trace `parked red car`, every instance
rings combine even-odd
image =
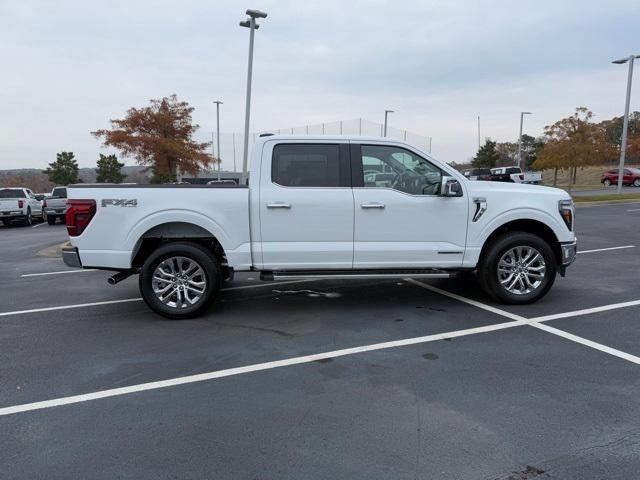
[[[640,169],[634,168],[625,168],[623,175],[623,184],[628,185],[632,185],[640,188]],[[618,181],[618,169],[613,169],[615,170],[610,170],[602,174],[601,179],[601,183],[603,183],[605,187],[609,187],[611,185],[617,185]]]

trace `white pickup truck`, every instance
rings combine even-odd
[[[112,284],[137,273],[142,296],[151,309],[172,319],[199,315],[214,299],[223,281],[238,271],[260,271],[262,280],[312,278],[449,278],[461,271],[477,271],[481,286],[498,301],[514,304],[530,303],[542,297],[575,258],[574,207],[568,194],[558,189],[521,184],[468,181],[452,167],[403,142],[377,138],[346,137],[262,136],[253,147],[249,185],[69,185],[67,223],[71,243],[62,252],[67,265],[118,271],[109,279]]]
[[[2,188],[0,191],[0,218],[4,225],[9,225],[12,221],[17,220],[21,221],[25,225],[31,225],[34,218],[43,218],[43,211],[42,202],[36,198],[33,192],[27,188]]]

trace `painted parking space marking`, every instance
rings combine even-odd
[[[626,249],[635,248],[635,245],[626,245],[624,246],[620,246],[603,248],[597,249],[578,251],[577,254],[591,253],[607,251]]]
[[[591,314],[635,306],[640,306],[640,300],[635,300],[633,301],[623,302],[602,306],[561,313],[557,314],[553,314],[532,318],[531,321],[540,322],[545,322],[558,319],[561,319]]]
[[[90,307],[133,302],[138,302],[144,300],[140,297],[124,299],[102,301],[87,303],[56,306],[5,312],[0,312],[0,317],[43,312]],[[254,285],[249,285],[223,288],[219,291],[229,291],[245,289],[249,289],[286,284],[308,282],[318,280],[290,280],[292,281],[274,282],[265,282],[264,284]]]
[[[431,342],[524,326],[529,326],[639,365],[640,358],[630,354],[570,333],[542,323],[550,320],[640,305],[640,300],[529,319],[493,306],[485,304],[407,277],[406,282],[509,319],[509,321],[473,328],[390,341],[273,361],[198,374],[155,381],[146,383],[29,403],[10,406],[0,408],[0,416],[8,415],[114,397],[238,375],[309,363],[320,360]],[[103,305],[107,304],[142,301],[140,298],[101,302],[0,313],[0,316]],[[249,288],[254,286],[229,287],[229,289]],[[287,283],[301,282],[305,280],[286,282]]]
[[[260,371],[269,370],[281,367],[297,365],[333,358],[411,345],[419,344],[489,332],[525,325],[525,321],[519,321],[505,322],[479,327],[379,343],[308,355],[221,370],[205,373],[168,379],[95,392],[0,408],[0,416],[4,416],[19,413],[79,403],[111,397],[199,382]]]

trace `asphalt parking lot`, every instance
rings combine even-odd
[[[140,301],[135,277],[108,287],[106,271],[67,272],[54,247],[67,239],[64,226],[0,227],[1,290],[0,321],[0,478],[124,478],[198,478],[535,479],[638,478],[640,461],[640,203],[630,204],[578,207],[577,226],[580,253],[574,265],[543,300],[530,306],[506,307],[489,302],[471,278],[441,281],[385,281],[261,283],[255,275],[245,273],[226,285],[217,303],[204,318],[177,322],[158,318]]]

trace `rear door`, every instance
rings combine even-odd
[[[262,268],[271,270],[320,269],[351,269],[353,260],[353,232],[354,210],[353,194],[350,185],[349,143],[331,141],[287,142],[274,140],[265,143],[262,157],[259,198],[260,229],[262,258]]]
[[[466,192],[460,197],[440,197],[440,187],[444,171],[422,156],[403,147],[382,144],[352,145],[352,163],[355,209],[354,246],[354,269],[383,268],[411,268],[458,267],[462,265],[466,242],[468,210],[468,200]],[[372,181],[364,175],[364,171],[379,171],[378,177],[386,178],[386,182]]]

